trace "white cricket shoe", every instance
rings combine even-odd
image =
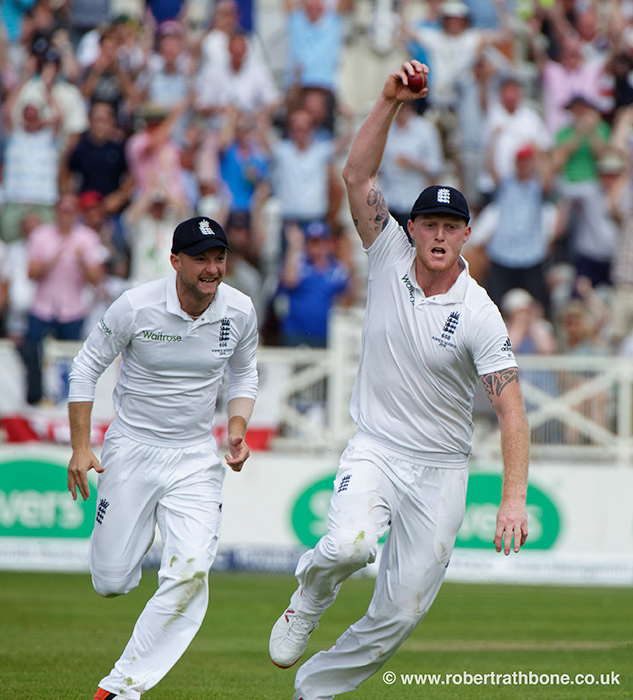
[[[289,668],[295,664],[304,653],[308,644],[310,634],[318,627],[318,622],[302,617],[292,609],[287,609],[280,617],[272,628],[269,646],[269,651],[271,659],[275,665],[281,668]]]

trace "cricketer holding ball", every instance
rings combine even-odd
[[[141,577],[141,564],[158,524],[164,545],[159,573],[159,586],[138,619],[127,646],[109,674],[101,680],[94,700],[138,699],[170,670],[187,648],[202,623],[208,605],[208,574],[217,552],[221,518],[221,491],[225,472],[212,433],[218,388],[226,372],[228,383],[228,466],[239,472],[250,453],[244,438],[257,391],[257,323],[253,305],[249,297],[223,283],[229,246],[221,225],[205,217],[196,217],[180,223],[174,231],[171,260],[175,275],[128,290],[110,306],[75,358],[70,378],[69,405],[72,453],[68,471],[68,486],[74,498],[89,496],[87,473],[92,467],[99,473],[96,519],[90,545],[89,558],[93,584],[98,593],[107,597],[125,594],[137,586]],[[119,379],[114,391],[116,417],[106,433],[100,464],[90,447],[90,417],[97,379],[120,352],[122,356]]]
[[[427,187],[414,202],[407,226],[414,247],[388,211],[376,180],[388,132],[400,104],[421,95],[407,86],[407,76],[428,68],[412,61],[390,75],[377,102],[355,137],[343,173],[353,219],[369,261],[368,290],[360,363],[351,402],[351,412],[358,429],[341,458],[329,509],[327,534],[300,559],[296,572],[299,586],[271,632],[270,657],[280,667],[291,667],[302,655],[321,615],[334,601],[342,581],[376,557],[378,541],[388,528],[373,596],[366,615],[350,627],[329,650],[319,652],[300,667],[296,675],[294,700],[327,700],[353,689],[378,670],[395,652],[427,613],[442,583],[464,513],[467,483],[467,463],[471,448],[473,394],[480,376],[499,419],[504,467],[503,490],[494,539],[497,551],[518,551],[527,538],[526,498],[529,445],[528,426],[519,384],[517,367],[500,313],[482,288],[471,278],[460,252],[471,233],[468,204],[460,192],[448,186]]]

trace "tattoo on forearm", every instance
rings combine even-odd
[[[517,368],[510,368],[501,371],[488,374],[483,376],[482,379],[486,392],[490,400],[492,401],[494,396],[499,397],[508,384],[519,381],[519,374]]]
[[[388,222],[389,216],[388,210],[382,192],[376,184],[374,184],[369,191],[367,199],[367,204],[375,209],[375,215],[372,221],[375,225],[376,229],[382,231],[386,226]]]

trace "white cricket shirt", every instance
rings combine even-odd
[[[226,369],[228,384],[227,398],[256,398],[258,381],[256,364],[257,336],[256,314],[250,298],[224,283],[220,284],[213,302],[195,322],[181,307],[176,292],[176,274],[168,278],[150,282],[123,293],[107,310],[96,328],[91,332],[74,361],[70,377],[69,402],[93,401],[96,383],[101,374],[120,352],[122,356],[119,379],[112,394],[117,415],[115,423],[121,432],[141,442],[157,445],[190,445],[209,439],[214,423],[214,414],[218,390]]]
[[[363,436],[396,451],[444,466],[461,466],[471,451],[473,397],[478,376],[516,366],[506,328],[499,311],[482,288],[469,276],[467,265],[447,294],[426,297],[416,281],[415,266],[416,252],[395,220],[391,218],[386,227],[367,251],[369,263],[367,306],[364,320],[360,363],[351,400],[351,415]]]

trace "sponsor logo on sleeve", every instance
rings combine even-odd
[[[401,279],[408,291],[409,295],[409,299],[412,305],[415,305],[415,288],[412,283],[407,273]]]

